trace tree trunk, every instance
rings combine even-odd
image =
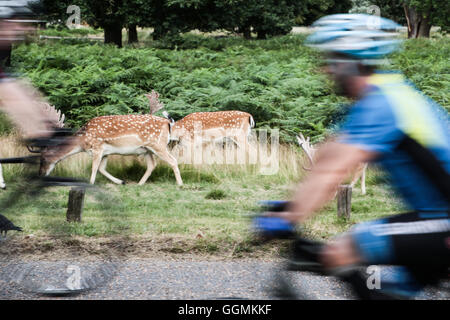
[[[251,27],[249,26],[242,26],[244,27],[240,28],[239,32],[242,33],[244,38],[246,39],[250,39],[252,38],[251,33]]]
[[[10,67],[12,49],[12,45],[10,44],[9,44],[2,50],[0,50],[0,66],[4,68],[6,68]]]
[[[429,38],[430,36],[431,27],[432,27],[430,23],[428,18],[423,18],[422,22],[419,29],[418,36],[419,37],[424,37]]]
[[[257,39],[266,39],[267,37],[267,32],[263,31],[258,31],[257,34]]]
[[[128,26],[128,42],[129,44],[136,43],[138,42],[137,25],[135,24],[133,24]]]
[[[110,25],[104,27],[104,40],[105,44],[112,43],[116,45],[120,48],[122,47],[122,26],[120,25]]]
[[[152,36],[153,40],[159,40],[165,37],[167,34],[168,33],[167,30],[160,26],[156,26],[155,28],[154,26],[154,32],[153,30]]]
[[[414,7],[410,7],[404,4],[405,15],[407,20],[408,34],[408,38],[429,37],[430,35],[431,25],[428,18],[424,18],[423,15],[417,12]]]

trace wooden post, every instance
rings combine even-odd
[[[83,207],[84,203],[85,189],[80,187],[75,187],[70,190],[69,194],[68,207],[67,211],[66,216],[68,222],[81,222],[81,219]]]
[[[351,205],[352,187],[349,185],[340,185],[338,189],[337,200],[337,205],[338,217],[343,217],[346,219],[350,219],[351,211]]]

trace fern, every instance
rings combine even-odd
[[[184,34],[179,45],[180,50],[166,50],[162,42],[148,41],[147,47],[119,49],[108,45],[79,42],[64,43],[54,42],[33,43],[14,48],[12,61],[15,68],[26,75],[48,98],[50,102],[65,113],[68,125],[78,128],[95,116],[110,114],[148,113],[148,103],[144,97],[145,93],[155,90],[159,92],[168,112],[176,119],[197,111],[240,110],[252,113],[258,128],[279,128],[282,140],[293,142],[295,135],[300,131],[318,141],[337,128],[345,115],[348,101],[334,94],[330,80],[318,71],[322,64],[317,53],[303,45],[304,35],[292,35],[263,40],[248,41],[234,37],[220,39]],[[425,93],[449,110],[450,90],[450,80],[448,62],[450,47],[448,37],[437,40],[414,40],[405,42],[405,49],[392,58],[393,67],[401,70]]]

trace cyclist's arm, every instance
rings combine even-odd
[[[13,79],[7,79],[3,78],[0,82],[0,109],[8,115],[18,129],[19,128],[24,138],[28,139],[40,137],[44,137],[50,134],[51,124],[51,119],[43,111],[39,104],[41,101],[37,92],[30,86],[26,85],[21,81]]]
[[[317,160],[311,172],[297,190],[289,212],[274,213],[274,215],[280,216],[292,222],[302,222],[318,210],[327,202],[333,198],[337,187],[347,176],[353,170],[362,162],[368,162],[376,157],[376,153],[364,150],[353,145],[336,142],[328,142],[319,150]]]
[[[346,177],[352,171],[362,162],[369,162],[382,154],[392,152],[402,135],[401,131],[397,129],[395,118],[389,102],[384,95],[375,90],[352,106],[346,121],[341,130],[336,142],[329,142],[319,151],[318,158],[313,170],[296,192],[294,204],[290,212],[286,214],[286,218],[292,221],[302,221],[310,216],[334,196],[337,187]]]

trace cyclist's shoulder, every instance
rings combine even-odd
[[[358,101],[354,102],[349,111],[349,117],[360,120],[366,119],[369,122],[374,121],[378,121],[382,118],[383,119],[394,119],[394,115],[392,106],[391,102],[388,98],[377,86],[369,85],[366,89],[364,94]]]

